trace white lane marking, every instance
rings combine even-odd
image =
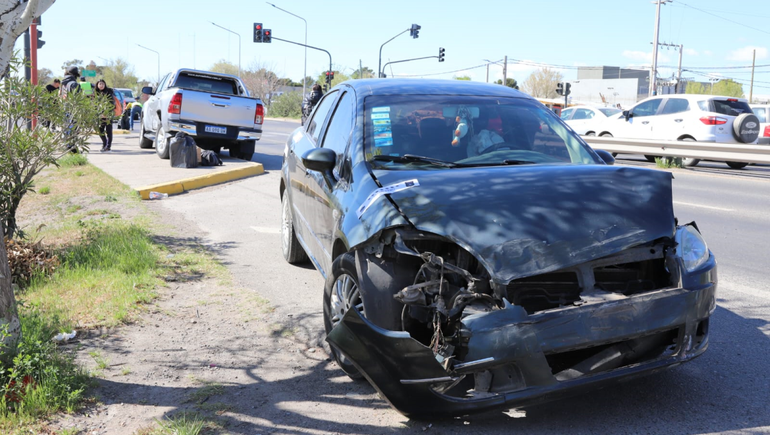
[[[734,211],[733,209],[717,207],[698,204],[689,203],[678,201],[674,201],[673,203],[675,204],[687,206],[703,208],[721,211],[728,211],[726,212]]]
[[[251,226],[250,228],[252,229],[258,233],[279,234],[281,232],[280,228],[275,228],[269,227],[271,228],[265,227],[261,227]]]

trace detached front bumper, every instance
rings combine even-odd
[[[465,318],[462,322],[470,332],[465,362],[455,361],[454,367],[447,370],[439,363],[431,350],[412,338],[407,333],[384,330],[366,320],[355,310],[349,310],[341,321],[328,335],[327,340],[344,353],[387,401],[400,412],[409,417],[425,417],[435,415],[460,415],[501,407],[519,407],[547,401],[589,389],[620,378],[632,377],[661,370],[695,358],[704,352],[708,345],[708,319],[715,308],[716,266],[700,277],[697,289],[670,288],[632,296],[622,299],[554,310],[529,315],[520,307],[514,306]],[[668,351],[641,361],[568,379],[555,375],[548,358],[562,353],[619,343],[643,341],[667,331],[675,338]],[[448,394],[450,383],[507,366],[520,377],[519,386],[503,391],[485,392],[481,394]]]

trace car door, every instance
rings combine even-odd
[[[169,73],[161,79],[155,91],[154,95],[151,95],[143,106],[145,115],[143,118],[144,125],[146,130],[157,132],[160,125],[160,120],[157,114],[162,111],[160,104],[160,94],[169,78],[171,74]]]
[[[667,98],[663,104],[657,116],[654,117],[654,122],[652,128],[652,138],[663,140],[677,140],[685,131],[687,124],[686,115],[690,108],[689,101],[684,98],[674,98]]]
[[[636,139],[652,139],[652,131],[655,121],[655,116],[662,102],[661,98],[653,98],[641,102],[633,107],[629,111],[629,117],[627,120],[623,117],[618,118],[617,123],[619,134],[613,134],[617,137]]]
[[[326,94],[319,102],[312,114],[304,129],[299,130],[296,138],[290,147],[287,161],[291,193],[290,199],[291,201],[295,232],[301,240],[307,253],[319,269],[327,262],[326,257],[331,255],[326,252],[318,237],[313,230],[314,225],[312,221],[317,218],[318,208],[315,204],[319,200],[317,190],[314,186],[324,181],[323,174],[307,170],[300,159],[308,151],[317,147],[325,128],[329,116],[339,96],[339,92],[335,90]]]
[[[571,119],[568,123],[573,129],[577,134],[584,135],[588,131],[595,114],[593,110],[586,108],[577,108],[574,113]]]
[[[322,136],[318,146],[334,150],[337,157],[333,174],[335,181],[330,184],[320,173],[316,173],[309,179],[313,182],[309,186],[313,191],[313,200],[308,208],[311,217],[309,223],[324,253],[322,265],[327,272],[331,268],[333,247],[333,240],[338,221],[342,215],[340,207],[341,201],[340,196],[345,194],[349,187],[346,169],[346,154],[351,138],[351,131],[355,122],[355,98],[352,90],[348,90],[341,95]]]

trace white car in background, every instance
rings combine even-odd
[[[573,106],[561,111],[561,119],[575,131],[578,135],[595,136],[597,131],[600,127],[604,120],[611,116],[620,114],[621,110],[615,108],[609,107]]]
[[[759,135],[758,144],[765,145],[770,145],[770,104],[751,104],[750,106],[752,110],[757,117],[760,123],[760,131]]]
[[[692,94],[672,94],[647,98],[619,115],[608,118],[597,135],[607,137],[672,141],[698,141],[716,143],[756,144],[760,133],[759,120],[750,107],[746,99],[723,96]],[[745,167],[747,162],[725,162],[730,168],[737,169]],[[685,166],[696,166],[700,159],[684,158],[683,162]],[[644,156],[649,160],[654,161],[654,156]]]

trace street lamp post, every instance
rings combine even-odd
[[[157,57],[158,57],[157,68],[157,82],[159,85],[160,81],[160,56],[159,52],[156,51],[146,47],[139,44],[136,45],[138,46],[152,52],[156,53]]]
[[[239,74],[238,72],[239,78],[241,75],[241,35],[228,29],[213,22],[211,22],[211,24],[222,29],[234,34],[239,37]]]
[[[303,96],[306,92],[306,79],[307,75],[306,71],[307,63],[307,21],[303,18],[299,16],[266,1],[266,3],[284,12],[300,19],[305,23],[305,36],[304,43],[305,47],[304,54],[304,67],[302,80],[303,86]]]
[[[378,78],[382,78],[382,68],[381,55],[382,49],[386,44],[390,42],[397,37],[406,32],[412,30],[412,28],[411,27],[399,33],[381,45],[379,52],[378,73]]]

